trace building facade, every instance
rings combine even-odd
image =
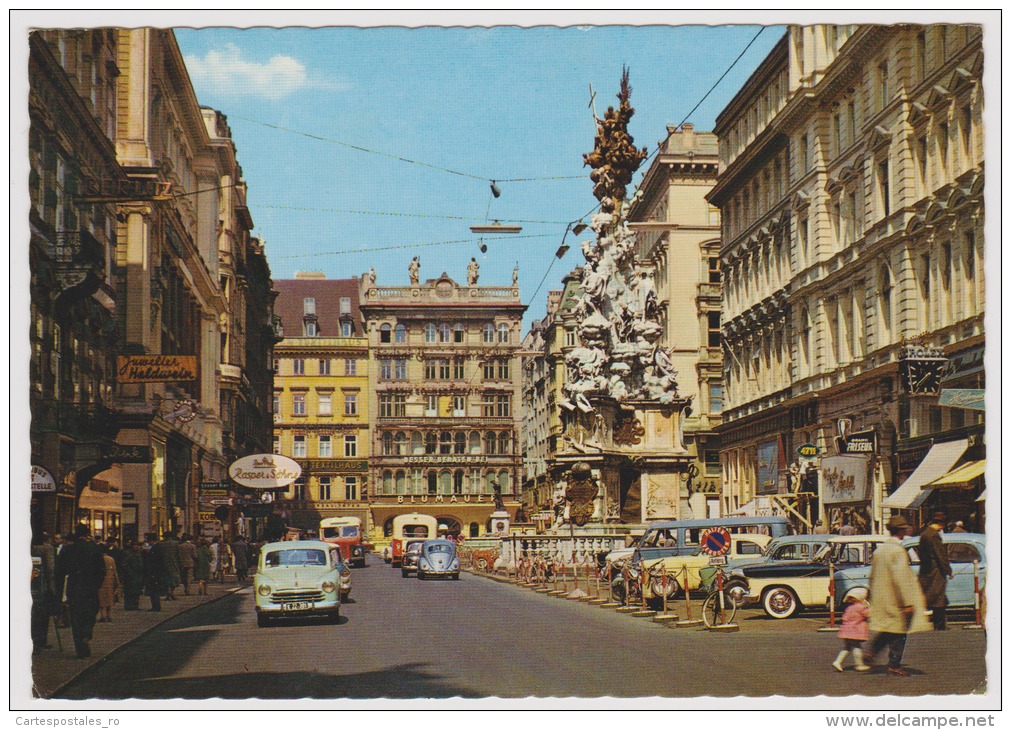
[[[860,530],[878,529],[893,509],[909,509],[916,519],[920,510],[942,503],[963,520],[978,521],[982,475],[937,491],[923,488],[961,466],[983,462],[982,412],[952,407],[943,390],[965,392],[982,390],[983,302],[983,173],[981,32],[974,26],[793,26],[716,121],[725,170],[708,198],[723,210],[724,328],[728,362],[722,457],[726,505],[732,510],[761,496],[807,525],[820,518],[833,527],[848,521]]]
[[[663,331],[658,343],[667,350],[678,377],[679,394],[693,400],[692,412],[683,419],[684,445],[693,457],[683,497],[682,515],[700,518],[719,515],[721,482],[717,427],[722,423],[723,369],[721,326],[720,212],[704,198],[716,181],[719,165],[718,142],[714,133],[696,132],[690,123],[679,128],[668,127],[668,134],[639,186],[640,197],[633,202],[629,214],[629,227],[636,231],[636,258],[647,263],[655,287]]]
[[[366,529],[370,524],[367,496],[368,464],[370,448],[369,354],[359,304],[359,282],[357,278],[328,280],[317,272],[297,272],[295,279],[274,281],[278,294],[275,306],[283,328],[283,339],[274,347],[275,371],[272,409],[274,421],[273,452],[291,457],[302,466],[302,476],[289,489],[283,504],[288,513],[288,525],[307,531],[317,531],[321,518],[352,515],[361,518]]]
[[[519,436],[522,382],[520,346],[523,306],[515,278],[512,286],[478,286],[476,270],[467,285],[458,284],[446,274],[423,282],[412,264],[412,283],[407,286],[378,286],[370,275],[362,277],[361,308],[371,355],[369,370],[369,407],[372,418],[369,501],[374,524],[389,535],[395,515],[416,511],[434,516],[454,534],[475,535],[486,533],[497,503],[515,517],[522,476]]]

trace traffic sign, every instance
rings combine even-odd
[[[700,539],[702,552],[710,556],[720,556],[724,555],[729,551],[731,542],[731,534],[725,527],[712,527],[703,531]]]

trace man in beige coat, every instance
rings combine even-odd
[[[875,632],[865,663],[870,664],[875,654],[888,645],[889,655],[887,674],[906,678],[910,673],[901,666],[907,635],[912,632],[927,630],[930,626],[925,617],[925,600],[918,581],[910,566],[908,554],[900,542],[910,529],[908,522],[902,516],[895,516],[888,521],[887,527],[890,537],[878,546],[872,558],[870,581],[870,598],[871,606],[869,626],[871,632]]]

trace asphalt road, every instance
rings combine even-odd
[[[773,621],[750,612],[742,616],[740,633],[716,635],[699,629],[672,629],[596,607],[555,598],[469,574],[454,582],[406,579],[372,555],[368,567],[354,571],[352,602],[344,605],[339,625],[304,619],[260,629],[256,625],[251,588],[196,609],[167,622],[80,677],[59,696],[66,699],[181,698],[354,698],[734,696],[885,695],[967,694],[985,689],[985,634],[960,630],[912,635],[904,659],[914,676],[904,679],[887,676],[882,669],[870,673],[836,672],[830,665],[842,643],[835,636],[814,631],[823,621],[807,618]]]

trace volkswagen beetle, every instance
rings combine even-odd
[[[417,573],[419,580],[424,580],[430,577],[450,577],[454,580],[459,580],[460,574],[460,561],[456,554],[456,546],[453,541],[441,539],[425,540],[421,547],[421,554],[418,561]]]

